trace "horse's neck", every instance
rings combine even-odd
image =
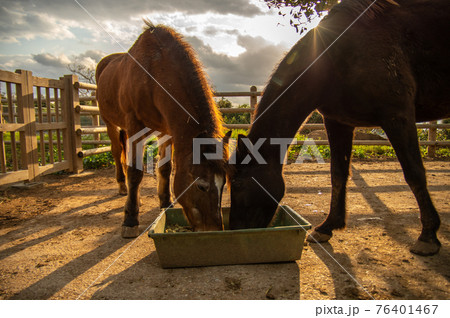
[[[261,153],[266,161],[270,164],[278,164],[282,165],[281,157],[286,154],[287,148],[281,145],[289,140],[292,141],[301,125],[315,108],[314,102],[308,100],[308,95],[305,91],[303,96],[299,96],[298,91],[294,86],[283,93],[283,90],[272,90],[269,84],[260,103],[251,129],[248,136],[250,140],[253,144],[257,143],[261,138],[267,139],[261,147]]]
[[[199,152],[194,154],[194,151],[198,152],[201,144],[197,143],[196,150],[194,150],[194,141],[197,138],[215,138],[220,134],[215,132],[205,133],[205,127],[194,122],[193,125],[191,122],[184,125],[178,130],[171,133],[171,139],[173,146],[173,159],[178,166],[182,165],[184,166],[188,163],[193,164],[193,155],[199,156]],[[220,130],[220,127],[216,128]]]
[[[323,48],[316,45],[315,33],[311,31],[294,46],[281,62],[272,77],[264,92],[263,96],[257,108],[255,119],[249,134],[250,140],[254,143],[260,138],[280,138],[293,139],[299,128],[309,115],[319,104],[322,98],[323,90],[326,85],[326,74],[328,74],[327,64],[323,59],[315,60]],[[280,146],[276,144],[271,146],[270,141],[264,143],[263,148],[268,160],[279,162]]]
[[[172,136],[173,141],[181,146],[186,140],[190,140],[195,137],[204,132],[218,131],[221,129],[214,127],[220,123],[214,118],[209,108],[214,106],[213,104],[207,101],[199,102],[198,106],[195,107],[191,105],[193,103],[177,103],[165,96],[165,101],[156,105],[161,113],[163,113],[163,123],[166,133]],[[184,98],[184,100],[188,100],[191,98]],[[198,98],[199,100],[203,98]]]

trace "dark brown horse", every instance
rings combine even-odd
[[[121,194],[128,194],[122,231],[122,237],[134,237],[138,236],[139,188],[143,175],[142,164],[143,157],[136,154],[140,153],[141,141],[151,132],[171,136],[160,149],[160,155],[164,158],[166,146],[173,147],[174,179],[173,186],[174,194],[195,231],[206,230],[219,230],[223,228],[220,204],[227,169],[226,158],[215,160],[207,160],[201,155],[199,164],[193,164],[193,138],[210,138],[221,139],[223,135],[221,119],[214,102],[211,91],[200,65],[191,47],[172,29],[162,26],[153,27],[150,23],[127,53],[113,54],[104,58],[98,65],[96,71],[97,87],[97,98],[102,117],[106,124],[112,144],[112,151],[116,164],[116,176]],[[172,167],[170,162],[158,167],[158,192],[161,208],[172,206],[169,182]],[[224,154],[227,154],[225,142],[223,146]],[[209,147],[202,147],[202,151],[207,152]],[[127,137],[130,149],[126,149]],[[132,154],[127,161],[126,154]]]
[[[308,240],[322,242],[331,239],[333,230],[345,227],[345,202],[354,128],[361,126],[381,126],[388,136],[402,166],[405,178],[415,196],[419,206],[423,231],[410,251],[424,256],[438,253],[440,243],[436,235],[440,220],[427,189],[425,170],[421,159],[415,122],[428,121],[450,116],[450,47],[448,43],[450,36],[450,2],[446,0],[377,0],[345,0],[333,8],[316,29],[311,31],[295,45],[281,62],[272,77],[256,110],[255,121],[248,136],[252,144],[266,137],[258,152],[268,164],[258,164],[253,157],[249,164],[243,166],[242,162],[250,152],[241,138],[238,142],[237,153],[237,168],[231,184],[231,209],[230,224],[233,229],[267,226],[284,194],[284,184],[280,159],[280,144],[271,144],[269,138],[293,138],[300,126],[316,107],[324,116],[331,152],[332,195],[329,215],[323,223],[316,227]]]

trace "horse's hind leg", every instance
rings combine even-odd
[[[157,180],[158,184],[157,189],[160,202],[160,208],[165,209],[172,206],[170,188],[170,177],[172,168],[171,155],[171,144],[169,140],[168,142],[162,143],[159,147],[159,160],[157,166]]]
[[[125,211],[124,220],[122,228],[122,238],[133,238],[139,236],[138,219],[140,198],[139,200],[140,189],[140,185],[143,178],[143,158],[141,150],[138,156],[138,147],[143,147],[143,143],[136,140],[134,142],[130,142],[129,147],[130,151],[129,153],[131,161],[129,161],[127,169],[126,177],[128,192],[127,200],[125,206]],[[127,132],[128,136],[134,136],[136,132],[135,131]]]
[[[127,188],[125,182],[126,177],[125,176],[124,166],[125,154],[126,150],[122,141],[119,128],[111,124],[106,123],[107,131],[111,141],[111,149],[115,163],[116,180],[117,180],[119,187],[119,194],[123,195],[127,195]]]
[[[422,226],[422,231],[417,241],[410,249],[413,253],[425,256],[436,254],[439,250],[441,245],[437,237],[436,233],[440,225],[440,221],[439,216],[431,200],[427,187],[425,170],[420,153],[417,134],[417,129],[414,121],[402,118],[396,118],[381,126],[387,134],[401,164],[405,178],[415,196],[419,206]]]
[[[324,222],[315,228],[313,232],[308,236],[307,240],[314,243],[319,242],[326,242],[331,238],[333,230],[345,227],[345,222],[346,206],[345,202],[346,198],[346,186],[349,174],[349,168],[351,157],[352,144],[354,127],[344,125],[325,118],[325,122],[331,151],[331,170],[332,194],[330,208],[330,212]]]

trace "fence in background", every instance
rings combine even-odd
[[[35,181],[39,176],[63,170],[78,173],[83,170],[83,158],[89,156],[110,151],[110,142],[106,134],[106,126],[101,124],[99,108],[97,106],[95,96],[96,85],[79,82],[76,75],[66,75],[58,79],[49,79],[32,76],[32,71],[19,70],[14,73],[0,70],[1,105],[0,110],[0,185],[22,181]],[[253,85],[248,92],[215,92],[214,97],[249,97],[249,108],[219,108],[223,114],[238,113],[249,113],[252,120],[258,97],[262,95]],[[450,141],[436,141],[436,129],[450,129],[450,124],[439,124],[433,122],[417,124],[417,128],[429,129],[429,141],[420,141],[420,145],[428,146],[428,155],[433,157],[437,146],[450,146]],[[389,140],[354,140],[353,145],[390,145]],[[249,129],[252,124],[224,124],[228,129]],[[318,130],[325,129],[323,124],[304,124],[301,129]],[[315,145],[328,145],[328,140],[316,140]],[[91,91],[89,96],[80,96],[80,89]],[[85,144],[102,146],[90,149],[82,149]],[[93,138],[86,140],[81,137],[92,134]],[[302,145],[304,141],[294,141],[294,144]],[[81,104],[91,102],[89,106]]]

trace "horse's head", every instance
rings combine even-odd
[[[185,214],[195,231],[208,231],[223,230],[223,226],[221,204],[222,193],[227,177],[228,142],[230,133],[223,138],[222,146],[223,148],[223,158],[209,160],[203,155],[206,153],[212,153],[216,151],[210,147],[202,147],[199,162],[195,162],[192,158],[186,158],[181,167],[177,166],[174,178],[174,193],[182,207]]]
[[[253,158],[248,164],[243,164],[248,160],[244,159],[250,154],[246,146],[242,143],[239,137],[236,152],[236,167],[233,173],[230,177],[231,181],[231,200],[230,223],[230,229],[259,228],[263,228],[268,226],[276,211],[279,202],[283,197],[285,188],[284,181],[282,176],[281,169],[271,169],[268,164],[257,164]]]

